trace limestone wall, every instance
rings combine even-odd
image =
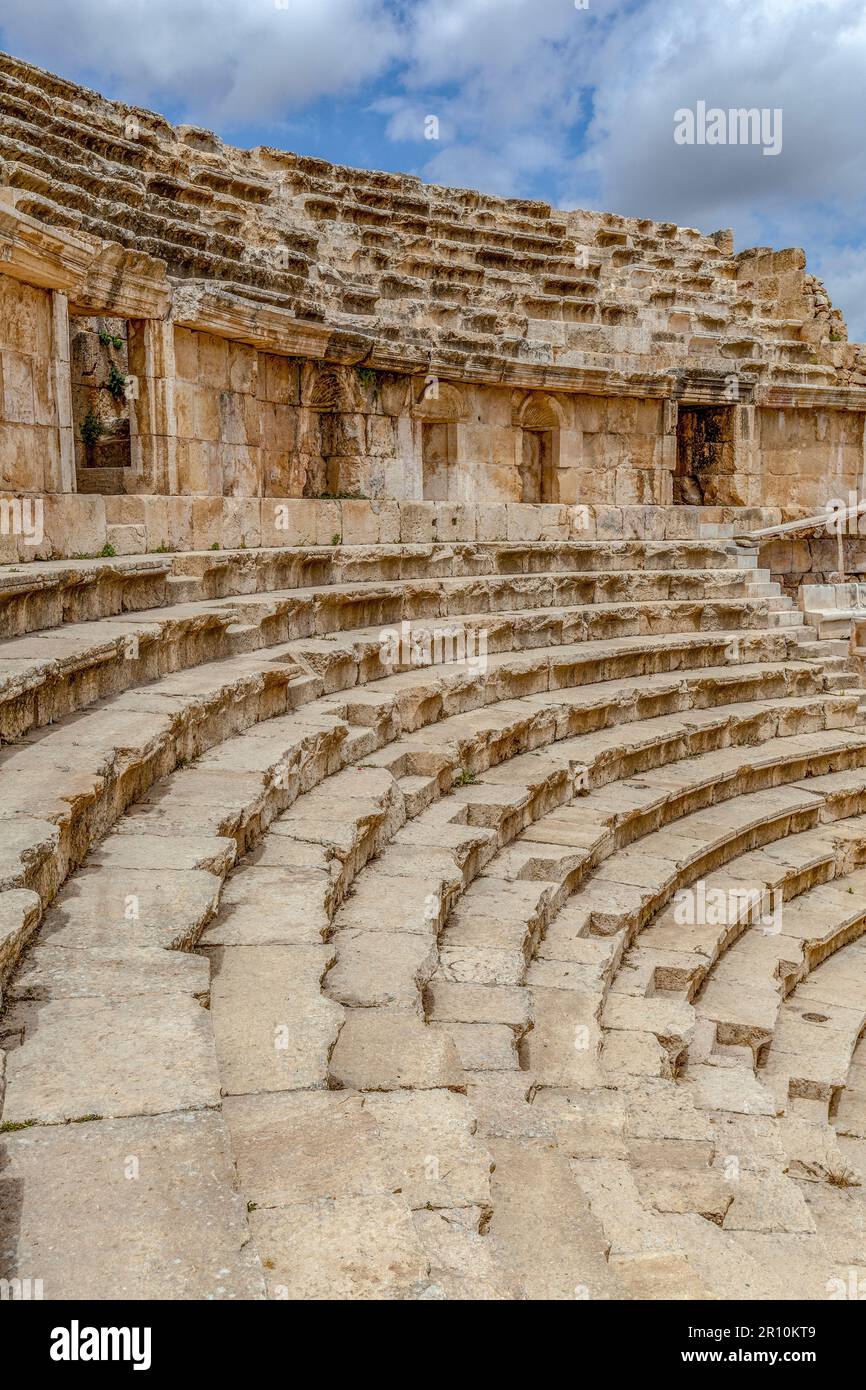
[[[17,494],[61,492],[71,489],[71,420],[68,414],[69,346],[63,298],[34,285],[26,285],[0,274],[0,465],[0,488]]]
[[[864,414],[838,410],[800,410],[787,408],[756,410],[757,449],[760,462],[761,498],[766,505],[783,507],[792,517],[822,514],[832,498],[847,498],[849,490],[859,487],[864,470]]]
[[[431,546],[476,542],[577,541],[600,539],[698,539],[704,526],[732,525],[737,532],[780,524],[780,510],[767,508],[583,506],[514,503],[489,505],[337,499],[194,497],[148,495],[46,494],[36,519],[28,515],[27,536],[9,527],[9,502],[0,496],[0,562],[90,558],[101,554],[134,555],[180,551],[410,543]]]
[[[178,493],[185,494],[243,497],[260,496],[262,489],[262,436],[259,397],[259,364],[256,350],[206,334],[175,330],[175,391]],[[262,388],[266,388],[267,373],[263,373]]]
[[[671,500],[670,475],[676,455],[664,430],[664,402],[529,392],[379,372],[368,368],[331,367],[265,353],[211,334],[174,327],[174,417],[165,426],[176,441],[177,494],[224,497],[350,497],[480,504],[553,501],[615,505],[663,505]],[[543,486],[526,487],[525,474],[543,465],[526,454],[526,437],[551,453]],[[436,486],[430,479],[431,457],[440,471]],[[135,434],[148,428],[143,405]]]

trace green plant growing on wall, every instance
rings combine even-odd
[[[115,401],[119,401],[125,398],[126,383],[127,379],[124,373],[119,370],[116,365],[112,362],[109,369],[108,379],[106,383],[106,389]]]
[[[95,411],[90,406],[80,426],[80,435],[86,447],[91,448],[104,433],[104,426]]]
[[[100,344],[105,347],[112,346],[119,351],[123,346],[123,340],[121,337],[112,335],[105,330],[100,330],[98,336]]]
[[[379,383],[378,374],[372,369],[359,366],[356,370],[359,382],[364,391],[370,391],[374,405],[378,403],[379,397]]]

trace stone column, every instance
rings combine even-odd
[[[734,489],[744,505],[755,505],[760,503],[760,469],[756,444],[756,413],[754,404],[736,403],[733,408],[733,447]]]
[[[662,437],[661,466],[672,474],[676,471],[677,454],[678,402],[672,399],[664,399],[663,404]]]
[[[178,488],[174,329],[173,321],[149,319],[129,322],[129,366],[133,381],[131,402],[135,428],[132,439],[132,461],[136,476],[136,492],[177,496]]]
[[[50,483],[50,491],[62,493],[71,493],[77,491],[71,379],[68,301],[64,292],[51,291],[50,370],[58,440],[58,453]]]

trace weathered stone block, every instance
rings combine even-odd
[[[192,549],[198,550],[225,549],[224,502],[223,497],[197,497],[192,499]]]
[[[147,549],[146,536],[146,529],[143,523],[137,524],[110,524],[106,526],[107,544],[113,548],[117,555],[133,555],[145,553]]]
[[[507,515],[507,539],[513,541],[537,541],[541,538],[542,526],[542,516],[539,508],[528,504],[508,504],[506,509]]]
[[[45,534],[50,543],[52,555],[60,558],[78,554],[94,555],[99,553],[107,543],[105,505],[103,497],[93,494],[47,494],[44,499],[44,516]]]
[[[342,539],[342,522],[341,503],[337,501],[314,501],[315,545],[331,545],[341,543]]]
[[[261,517],[262,545],[270,547],[286,547],[316,544],[316,503],[309,499],[263,499],[261,506]]]
[[[208,333],[200,333],[199,338],[198,353],[199,383],[204,387],[218,391],[228,389],[230,385],[229,376],[229,345],[228,341]]]
[[[480,504],[477,509],[476,517],[477,527],[477,540],[489,542],[508,539],[508,510],[506,504],[494,505]]]
[[[120,494],[105,496],[105,512],[107,525],[112,526],[141,525],[145,523],[145,497],[141,495]]]
[[[577,540],[587,540],[594,539],[597,533],[596,508],[590,505],[580,504],[564,506],[567,520],[568,532],[568,539]]]
[[[439,542],[460,541],[475,541],[477,533],[477,508],[470,505],[461,505],[446,503],[435,503],[435,530],[436,538]]]
[[[401,529],[400,540],[405,543],[431,543],[435,538],[435,507],[433,503],[425,502],[407,502],[401,506]]]
[[[11,423],[36,424],[33,375],[34,363],[31,356],[8,349],[0,353],[0,386],[2,390],[0,397],[0,417]]]
[[[371,455],[385,457],[393,457],[397,451],[397,435],[394,421],[389,415],[372,415],[366,418],[366,432],[367,450]]]
[[[346,545],[360,545],[377,544],[380,539],[380,529],[379,518],[368,501],[343,500],[340,505],[342,543]]]
[[[700,533],[701,515],[701,508],[688,506],[679,506],[664,513],[665,539],[697,539]]]
[[[199,367],[198,354],[200,335],[184,328],[176,327],[174,335],[175,359],[177,376],[190,383],[197,383],[199,379]]]
[[[222,414],[220,393],[212,389],[199,385],[194,388],[193,399],[193,418],[192,437],[201,440],[219,442],[222,438]]]
[[[599,539],[610,538],[621,538],[623,534],[623,517],[622,508],[600,506],[595,508],[597,535]]]
[[[299,401],[299,366],[297,362],[271,354],[260,354],[258,392],[261,399],[280,405],[297,405]]]
[[[166,497],[148,496],[143,498],[147,545],[147,550],[151,552],[164,548],[170,551],[190,549],[192,536],[192,499],[180,497]]]
[[[262,502],[257,498],[232,497],[224,499],[224,511],[223,522],[225,537],[224,548],[258,548],[262,542],[261,518]]]
[[[239,343],[230,343],[228,351],[228,366],[230,387],[233,391],[245,394],[256,394],[258,375],[258,354],[255,349]]]
[[[378,510],[381,544],[397,544],[400,540],[401,506],[398,502],[392,501],[373,503],[374,508]]]
[[[6,1136],[6,1181],[0,1185],[0,1220],[10,1221],[15,1193],[17,1239],[13,1266],[3,1265],[3,1275],[42,1278],[45,1299],[148,1299],[152,1297],[216,1299],[263,1297],[261,1266],[251,1245],[242,1199],[234,1189],[231,1146],[222,1117],[214,1110],[31,1128]],[[62,1234],[57,1223],[57,1212],[64,1212]],[[80,1251],[86,1247],[91,1254],[83,1261]]]
[[[570,538],[571,526],[567,507],[558,504],[540,504],[538,508],[540,524],[540,540],[566,540]]]

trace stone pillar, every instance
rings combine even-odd
[[[661,431],[658,448],[655,455],[656,470],[656,502],[660,505],[671,505],[673,501],[673,481],[677,465],[677,435],[679,415],[679,403],[675,400],[666,397],[662,402]]]
[[[753,404],[738,403],[734,406],[733,451],[734,489],[737,496],[741,498],[743,505],[757,505],[760,501],[760,471],[756,441],[756,410]]]
[[[662,467],[668,469],[671,473],[675,472],[677,457],[677,437],[679,406],[677,401],[672,399],[664,399],[663,404],[662,441]]]
[[[136,476],[136,492],[177,496],[178,488],[174,326],[172,321],[151,319],[129,322],[129,367],[133,379],[131,401],[134,426],[132,441],[132,461]]]
[[[64,292],[51,291],[51,328],[50,339],[51,379],[58,439],[58,450],[50,481],[50,491],[62,493],[71,493],[77,490],[76,475],[71,376],[68,301]]]

